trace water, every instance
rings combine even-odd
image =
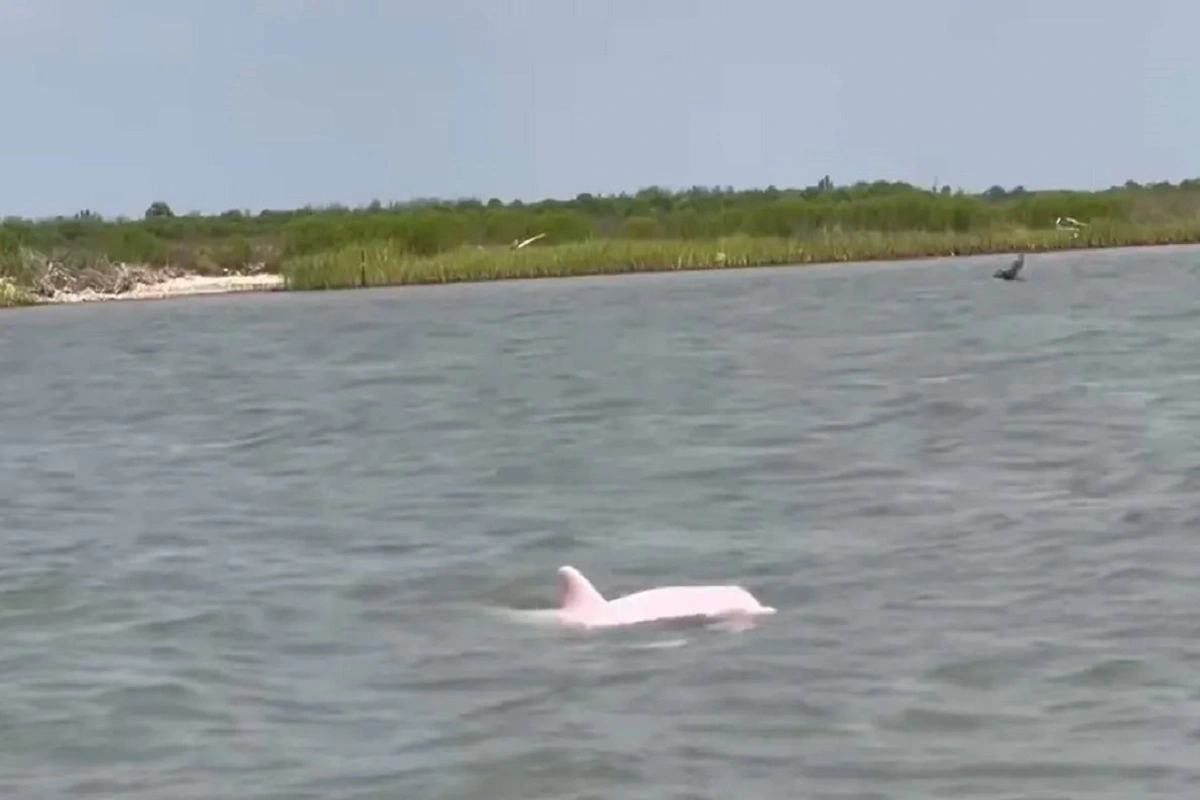
[[[0,795],[7,798],[903,798],[1192,798],[1200,791],[1200,255],[1193,249],[1033,256],[1022,284],[991,280],[998,259],[41,308],[0,314],[0,676]],[[496,611],[553,604],[555,567],[574,563],[608,595],[671,582],[741,582],[780,613],[749,632],[678,628],[578,637],[515,624]]]

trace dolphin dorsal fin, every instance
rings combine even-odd
[[[606,601],[590,582],[576,568],[569,566],[561,566],[558,571],[559,596],[560,606],[564,609],[581,609],[592,608],[605,605]]]

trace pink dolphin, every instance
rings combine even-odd
[[[586,628],[623,626],[662,620],[704,617],[722,620],[747,620],[752,617],[777,613],[775,608],[763,605],[745,589],[736,585],[674,586],[658,587],[607,600],[594,587],[577,569],[571,566],[562,566],[557,570],[558,577],[560,608],[553,612],[559,621],[568,625]]]

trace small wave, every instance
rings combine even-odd
[[[184,634],[194,634],[196,630],[209,627],[220,618],[219,612],[214,609],[202,609],[164,618],[153,619],[128,623],[127,631],[147,635],[154,637],[175,637]]]
[[[1008,761],[982,761],[929,766],[880,761],[829,766],[816,766],[808,768],[807,773],[815,778],[864,780],[892,784],[898,781],[979,780],[1003,781],[1008,784],[1023,780],[1046,781],[1050,780],[1113,779],[1141,783],[1178,777],[1178,770],[1172,765],[1145,763],[1123,763],[1111,760],[1090,762],[1039,760],[1032,758]],[[1013,796],[1047,796],[1041,793],[1032,795],[1018,794]]]
[[[879,729],[918,733],[949,733],[972,732],[992,729],[1000,725],[1008,726],[1034,723],[1039,721],[1038,717],[984,712],[955,711],[923,707],[906,708],[898,714],[884,720],[879,725]]]
[[[544,550],[559,552],[568,552],[583,545],[582,539],[574,534],[563,530],[555,531],[547,532],[528,541],[523,545],[523,549],[528,549],[536,552]]]
[[[1143,685],[1148,676],[1146,663],[1140,659],[1128,658],[1112,658],[1102,660],[1083,668],[1056,677],[1054,682],[1083,687],[1111,687],[1123,685]]]
[[[494,606],[486,606],[482,608],[484,613],[505,621],[542,627],[557,627],[557,616],[555,611],[551,609],[522,609]]]
[[[50,585],[4,590],[0,590],[0,618],[10,614],[24,614],[60,610],[67,606],[68,594],[65,585]]]
[[[1011,671],[1009,665],[992,658],[982,657],[962,660],[939,666],[928,672],[928,678],[936,682],[942,682],[966,688],[979,689],[990,689],[1001,685],[1008,677]]]
[[[534,798],[562,797],[564,785],[589,785],[641,787],[646,777],[637,758],[632,757],[628,752],[610,753],[593,749],[581,750],[558,747],[531,747],[515,739],[509,744],[495,746],[503,752],[491,757],[478,757],[466,762],[464,780],[456,789],[454,796],[476,798],[511,797]]]

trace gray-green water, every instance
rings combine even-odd
[[[925,798],[1194,798],[1200,791],[1200,257],[1194,249],[1033,256],[1017,285],[989,278],[999,259],[40,308],[0,314],[0,797],[23,798]],[[780,613],[747,633],[680,628],[577,637],[514,624],[494,610],[553,604],[555,567],[574,563],[610,595],[666,582],[741,582]]]

